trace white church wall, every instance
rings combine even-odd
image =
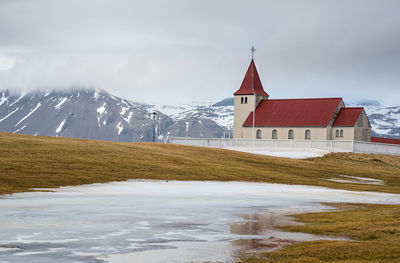
[[[331,139],[334,140],[354,140],[354,133],[355,135],[354,127],[344,127],[336,126],[331,128]],[[340,131],[342,130],[343,132],[343,137],[340,136]],[[336,130],[337,131],[339,132],[339,136],[337,138],[336,134]]]
[[[261,135],[262,135],[261,139],[272,139],[272,132],[274,129],[277,130],[277,139],[288,139],[289,130],[293,130],[294,134],[294,138],[292,139],[299,140],[304,140],[305,136],[306,130],[310,130],[311,134],[311,140],[329,140],[328,136],[330,135],[330,130],[326,127],[268,127],[254,127],[254,139],[256,134],[257,130],[261,130]],[[253,127],[243,127],[243,138],[249,138],[249,139],[253,138]]]
[[[233,137],[236,138],[246,138],[243,134],[242,126],[249,114],[251,112],[254,110],[255,102],[254,95],[237,95],[235,96],[234,97],[234,132]],[[241,103],[241,102],[242,97],[244,101],[246,97],[247,99],[247,103]]]

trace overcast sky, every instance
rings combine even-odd
[[[73,86],[81,86],[102,88],[115,95],[135,101],[166,104],[189,103],[196,101],[215,101],[231,96],[239,87],[251,58],[250,48],[253,43],[256,48],[255,59],[264,88],[273,98],[330,97],[342,97],[347,101],[356,101],[362,99],[376,99],[389,104],[400,104],[400,0],[319,0],[267,1],[202,0],[198,1],[176,0],[0,0],[0,89],[65,88]]]

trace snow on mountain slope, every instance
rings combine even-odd
[[[208,102],[202,103],[197,103],[189,104],[185,105],[173,106],[169,105],[155,106],[152,108],[159,111],[169,116],[175,120],[178,120],[192,118],[207,119],[213,121],[226,130],[233,130],[233,105],[221,106],[214,106],[214,104]]]
[[[147,105],[135,103],[115,97],[102,90],[77,88],[69,91],[33,91],[15,96],[6,91],[0,92],[0,131],[25,134],[55,136],[74,137],[88,139],[119,141],[147,141],[152,138],[153,126],[150,111]],[[156,130],[161,132],[172,123],[172,119],[159,112],[156,119]]]
[[[0,131],[6,132],[37,135],[72,137],[78,138],[102,140],[135,142],[136,141],[151,141],[153,136],[153,122],[151,118],[152,112],[156,110],[155,130],[158,141],[166,141],[171,136],[184,136],[189,135],[195,137],[221,137],[224,129],[212,120],[204,118],[209,113],[200,114],[200,109],[194,114],[189,114],[190,108],[185,109],[183,114],[170,114],[174,119],[156,109],[157,107],[130,101],[116,97],[103,90],[82,88],[76,88],[65,91],[56,91],[52,90],[42,91],[35,91],[14,95],[7,91],[0,91]],[[214,114],[211,118],[218,119],[218,115]]]
[[[392,106],[385,106],[376,101],[361,101],[356,103],[352,103],[352,106],[359,106],[364,107],[367,114],[369,118],[372,128],[372,136],[384,137],[393,138],[400,138],[400,105]]]

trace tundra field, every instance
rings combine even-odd
[[[226,150],[155,143],[120,143],[49,137],[40,137],[0,133],[0,194],[8,194],[29,191],[36,188],[52,188],[61,186],[108,182],[132,179],[243,181],[311,185],[358,191],[374,191],[400,194],[400,156],[340,153],[328,154],[323,157],[304,160],[297,160],[256,155]],[[308,224],[282,227],[285,231],[296,231],[333,236],[348,237],[350,241],[317,241],[296,243],[275,251],[258,254],[250,258],[243,258],[241,262],[400,262],[400,206],[392,205],[336,204],[337,210],[325,212],[295,215],[296,220]],[[345,181],[343,176],[363,177],[380,180],[385,184],[363,184]]]

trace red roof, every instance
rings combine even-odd
[[[365,108],[359,107],[350,107],[346,108],[342,108],[339,112],[332,126],[354,126],[356,123],[360,115],[364,109]]]
[[[233,94],[236,95],[251,95],[255,94],[260,95],[265,97],[269,97],[269,96],[264,90],[260,79],[253,59],[252,59],[248,69],[240,87],[240,89]]]
[[[371,142],[379,143],[394,144],[400,144],[400,139],[383,138],[381,137],[371,137]]]
[[[328,125],[332,118],[334,113],[342,99],[340,98],[317,98],[315,99],[288,99],[262,100],[256,108],[255,121],[255,126],[293,127],[308,127],[313,126],[324,127]],[[251,112],[242,126],[251,127],[253,124],[253,113]]]

